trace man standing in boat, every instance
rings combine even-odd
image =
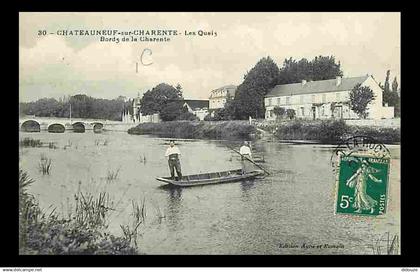
[[[252,155],[250,146],[249,142],[245,141],[243,142],[245,143],[241,147],[239,151],[239,152],[241,155],[242,173],[243,174],[244,174],[253,170],[253,168],[250,161],[249,160],[253,161],[252,160]]]
[[[166,150],[165,157],[168,157],[168,162],[171,175],[171,177],[174,181],[175,177],[175,169],[177,173],[177,180],[181,180],[182,179],[181,166],[179,158],[181,154],[180,150],[176,145],[175,147],[175,142],[174,140],[170,140],[170,147]]]

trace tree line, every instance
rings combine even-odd
[[[19,105],[19,111],[21,115],[33,115],[41,117],[55,117],[70,118],[70,106],[71,108],[71,116],[75,118],[103,119],[107,120],[122,121],[122,113],[127,112],[133,114],[133,110],[131,106],[133,102],[132,100],[126,101],[126,97],[120,96],[115,99],[103,99],[91,97],[83,94],[79,94],[72,96],[65,96],[59,99],[51,98],[43,98],[33,102],[21,102]]]

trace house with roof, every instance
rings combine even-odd
[[[131,105],[133,112],[131,115],[128,111],[122,113],[122,122],[125,123],[157,123],[161,122],[161,120],[159,114],[157,113],[149,115],[143,115],[140,110],[141,102],[140,104],[141,98],[139,93],[138,95],[135,99],[134,97],[132,104]]]
[[[269,120],[275,120],[276,116],[273,111],[275,107],[280,107],[286,109],[294,109],[297,118],[312,119],[329,119],[333,118],[352,119],[361,119],[358,115],[350,109],[349,96],[352,89],[358,84],[369,87],[374,92],[375,98],[368,106],[368,119],[373,119],[394,118],[394,107],[383,106],[382,90],[372,76],[366,75],[367,76],[345,78],[339,77],[335,79],[315,81],[308,81],[304,80],[300,83],[277,85],[267,93],[264,100],[266,111],[265,118]]]
[[[183,100],[183,107],[186,107],[188,110],[190,112],[197,116],[200,120],[204,120],[204,117],[208,115],[209,111],[209,100]]]
[[[222,87],[212,90],[209,98],[209,108],[212,112],[216,109],[218,109],[223,108],[229,98],[234,98],[237,87],[236,85],[227,85]]]

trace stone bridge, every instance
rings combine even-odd
[[[93,119],[73,118],[72,119],[66,118],[44,117],[40,117],[27,116],[19,118],[19,131],[34,132],[46,131],[56,133],[61,133],[66,131],[70,131],[83,133],[87,130],[92,130],[95,132],[100,132],[103,130],[126,130],[134,125],[130,124],[126,124],[119,121],[114,121]]]

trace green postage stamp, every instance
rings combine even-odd
[[[376,216],[385,214],[387,205],[388,197],[387,195],[389,183],[389,174],[390,158],[383,157],[381,158],[369,155],[353,153],[347,156],[339,156],[338,179],[337,189],[336,210],[336,214],[348,214]]]

